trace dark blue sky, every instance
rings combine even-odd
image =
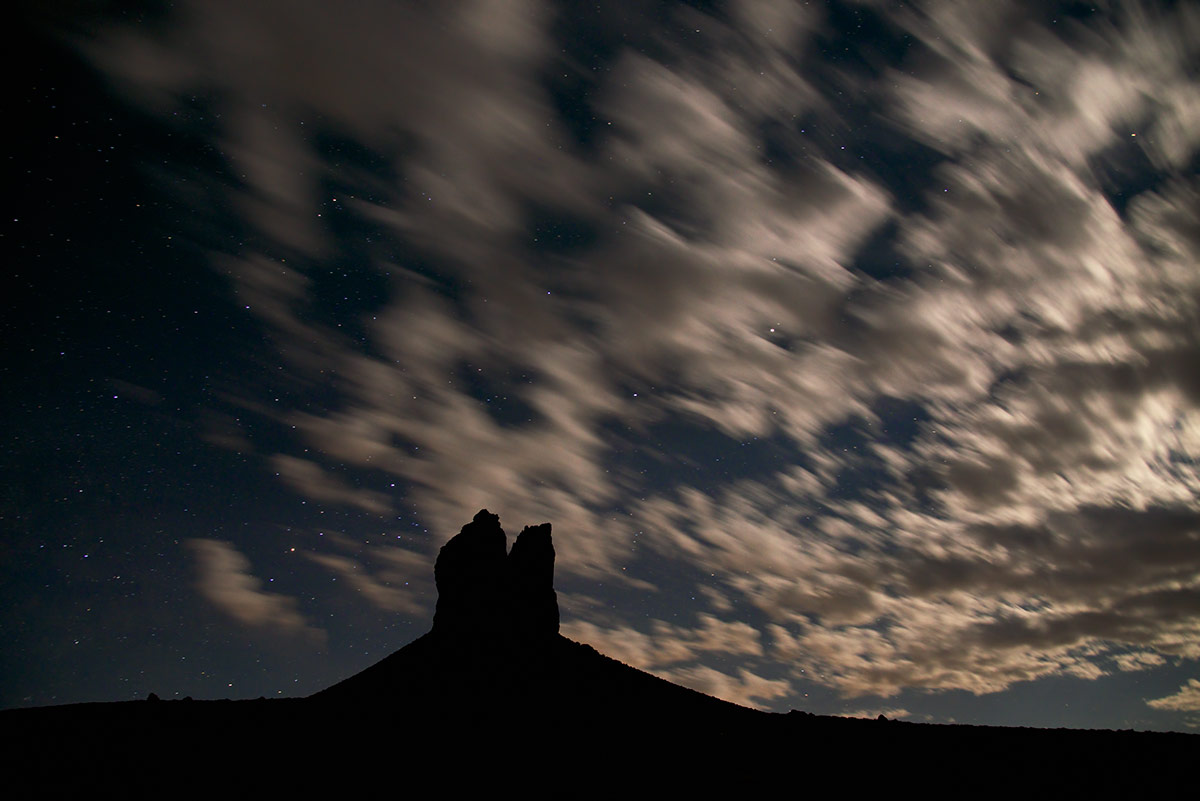
[[[1188,4],[778,2],[350,4],[195,1],[121,10],[23,11],[18,28],[37,54],[16,77],[9,173],[3,387],[0,707],[159,696],[246,697],[308,694],[372,663],[429,629],[435,551],[482,507],[508,528],[553,523],[564,634],[677,682],[760,708],[977,723],[1189,730],[1200,723],[1200,383],[1200,235],[1196,232],[1200,16]]]

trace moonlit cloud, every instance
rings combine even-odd
[[[316,500],[355,506],[367,512],[379,515],[386,514],[391,510],[383,493],[357,490],[345,485],[336,478],[325,473],[317,464],[298,458],[280,454],[272,458],[272,464],[285,484],[304,495]]]
[[[302,636],[323,644],[325,637],[324,631],[310,626],[298,609],[297,599],[282,594],[263,591],[263,581],[250,572],[251,562],[229,542],[205,539],[192,539],[187,544],[196,557],[198,571],[197,588],[204,597],[219,609],[247,627]]]
[[[227,432],[211,440],[258,456],[285,489],[315,503],[389,519],[404,505],[432,534],[390,557],[314,551],[309,558],[380,609],[415,615],[430,604],[403,584],[422,580],[439,545],[484,506],[510,526],[552,520],[564,598],[602,582],[606,601],[564,608],[564,631],[619,659],[731,700],[784,709],[814,684],[852,698],[931,690],[991,693],[1052,675],[1084,679],[1200,659],[1200,338],[1196,64],[1200,17],[1192,6],[1124,3],[1091,22],[1048,22],[1021,2],[858,4],[895,43],[853,40],[862,61],[813,62],[833,24],[821,8],[763,1],[739,3],[725,16],[678,10],[695,42],[649,26],[596,67],[560,56],[561,8],[544,3],[423,5],[364,2],[333,20],[321,4],[187,2],[158,34],[117,25],[80,44],[139,107],[167,117],[190,95],[203,92],[219,115],[211,135],[236,179],[220,188],[250,234],[235,254],[213,247],[212,261],[292,379],[320,401],[236,399],[235,405],[285,432],[269,442]],[[194,539],[204,596],[244,624],[312,632],[292,598],[264,592],[233,544]],[[592,86],[569,119],[549,88],[571,79]],[[360,303],[327,292],[350,273],[380,289]],[[1176,695],[1146,702],[1158,710],[1196,710],[1194,680]],[[639,612],[639,599],[685,608],[678,620]]]
[[[853,718],[876,719],[881,715],[891,720],[912,717],[912,713],[905,709],[901,708],[892,708],[871,709],[861,709],[843,713],[839,716]]]
[[[739,669],[735,677],[703,665],[667,670],[660,673],[663,677],[695,690],[746,706],[762,708],[764,703],[788,694],[790,690],[788,683],[782,680],[770,680],[755,675],[744,668]]]
[[[563,627],[569,636],[591,643],[615,658],[650,669],[693,660],[703,653],[711,653],[729,656],[761,656],[763,652],[758,631],[752,627],[737,621],[723,621],[711,615],[700,614],[698,628],[685,628],[657,620],[650,621],[649,632],[644,633],[626,628],[606,629],[584,621],[570,621]]]
[[[408,570],[390,571],[397,581],[394,585],[387,572],[382,576],[373,576],[363,564],[351,558],[332,554],[313,554],[305,554],[309,559],[326,568],[348,582],[355,592],[361,594],[367,601],[389,612],[401,612],[415,616],[427,615],[430,610],[418,601],[415,591],[407,586],[411,582],[403,581],[409,574]],[[410,559],[401,557],[393,560],[416,573]],[[398,549],[388,549],[394,552]]]
[[[1200,680],[1190,679],[1186,685],[1180,687],[1179,692],[1172,695],[1147,701],[1148,705],[1155,708],[1194,712],[1200,711]]]

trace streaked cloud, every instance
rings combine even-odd
[[[355,592],[361,594],[367,601],[384,610],[391,612],[401,612],[415,616],[423,616],[430,613],[429,605],[419,602],[414,589],[409,589],[410,582],[401,580],[410,574],[418,572],[412,563],[415,559],[403,558],[396,560],[402,565],[401,572],[391,571],[397,581],[393,583],[391,574],[374,575],[360,562],[349,557],[331,554],[305,553],[309,559],[326,568],[348,582]]]
[[[745,668],[739,668],[734,676],[704,665],[698,665],[661,671],[660,675],[676,683],[737,704],[760,708],[774,699],[787,696],[791,689],[787,681],[766,679],[753,673]]]
[[[197,588],[206,599],[223,612],[248,628],[299,636],[323,645],[326,632],[309,624],[301,612],[296,599],[280,593],[268,592],[263,589],[263,581],[251,573],[251,562],[229,542],[198,538],[187,541],[186,545],[195,557],[198,571]]]
[[[1155,708],[1191,712],[1200,712],[1200,680],[1194,679],[1189,679],[1187,684],[1181,686],[1178,692],[1172,695],[1147,701],[1148,705]]]
[[[319,501],[356,506],[364,511],[378,515],[386,515],[390,510],[385,494],[351,488],[310,461],[277,453],[270,461],[283,482],[300,494]]]

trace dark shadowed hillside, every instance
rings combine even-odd
[[[1188,769],[1200,755],[1199,738],[1184,734],[984,728],[770,714],[737,706],[664,681],[560,636],[553,580],[554,553],[549,524],[524,529],[509,552],[498,518],[483,510],[441,549],[435,569],[439,598],[432,631],[373,666],[307,699],[244,701],[145,701],[12,710],[0,713],[6,773],[23,796],[99,795],[124,797],[299,792],[442,795],[462,792],[586,797],[623,791],[637,793],[727,788],[760,795],[803,793],[816,787],[854,793],[907,787],[927,794],[1005,795],[1034,787],[1072,793],[1103,788],[1122,793],[1182,792]]]

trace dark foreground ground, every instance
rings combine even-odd
[[[515,695],[498,695],[482,675],[478,693],[466,687],[460,704],[381,696],[367,702],[347,690],[304,699],[229,701],[148,701],[87,704],[0,712],[0,738],[6,798],[341,797],[639,797],[737,793],[737,797],[803,796],[808,794],[994,797],[1102,794],[1106,797],[1191,797],[1200,760],[1200,736],[1155,732],[1052,730],[937,725],[755,712],[673,686],[564,640],[612,675],[614,695],[603,692],[605,675],[589,676],[591,701],[568,688],[532,697],[519,686]]]

